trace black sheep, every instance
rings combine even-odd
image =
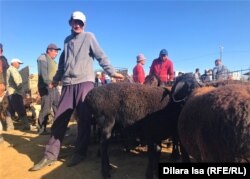
[[[102,174],[104,178],[110,178],[110,171],[108,152],[108,140],[111,136],[111,132],[115,124],[125,127],[133,125],[139,121],[150,121],[144,124],[157,124],[157,122],[153,122],[153,118],[160,116],[167,106],[170,100],[170,92],[163,88],[159,87],[155,87],[138,84],[124,83],[112,83],[107,85],[96,88],[90,91],[86,97],[86,102],[92,112],[96,118],[97,122],[100,126],[102,131],[101,140],[101,146]],[[148,155],[151,162],[149,162],[147,170],[147,177],[152,179],[152,168],[154,168],[156,162],[151,160],[153,160],[152,155]],[[154,144],[149,144],[149,151],[154,150]],[[148,141],[152,142],[155,136],[148,137]],[[151,125],[148,125],[143,127],[145,130],[148,126],[152,131]],[[162,126],[159,122],[158,126]]]

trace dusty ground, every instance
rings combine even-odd
[[[70,157],[72,153],[75,136],[74,130],[71,130],[71,135],[65,137],[61,152],[58,161],[53,165],[36,172],[29,172],[28,170],[43,157],[44,147],[48,140],[49,135],[42,136],[38,136],[36,130],[25,132],[18,130],[16,130],[9,132],[3,131],[5,142],[0,145],[0,179],[17,179],[21,178],[28,179],[64,179],[68,178],[75,179],[101,179],[100,170],[100,159],[97,155],[98,144],[96,144],[92,141],[88,152],[88,156],[86,160],[77,166],[69,168],[66,166],[66,162]],[[111,144],[109,151],[111,164],[115,167],[112,170],[112,179],[143,179],[147,162],[147,157],[145,152],[133,153],[127,153],[123,151],[120,144]],[[169,157],[169,149],[165,149],[162,155],[163,161]],[[73,122],[71,126],[75,125]]]

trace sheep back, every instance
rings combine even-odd
[[[149,86],[133,83],[110,83],[110,84],[98,87],[91,90],[86,97],[86,102],[94,114],[98,116],[103,115],[107,118],[114,118],[125,125],[131,125],[136,122],[149,115],[156,111],[161,110],[168,104],[169,100],[169,91],[163,88],[159,87],[155,87]]]
[[[239,85],[228,85],[219,87],[203,94],[199,93],[200,94],[189,99],[181,112],[178,124],[180,139],[184,147],[190,155],[194,157],[197,161],[208,162],[250,162],[250,85]]]

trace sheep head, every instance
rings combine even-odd
[[[161,82],[160,78],[158,76],[154,75],[147,75],[145,79],[144,85],[153,86],[160,86]]]
[[[185,102],[189,96],[190,96],[194,89],[198,88],[202,86],[195,78],[193,74],[194,73],[187,73],[177,78],[172,88],[171,92],[172,100],[175,102]]]
[[[162,82],[160,78],[158,78],[160,77],[154,74],[149,74],[151,75],[147,75],[144,82],[144,85],[152,86],[161,87],[169,87],[167,88],[171,87],[172,83],[171,85],[171,82]]]

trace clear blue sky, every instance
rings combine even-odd
[[[173,61],[175,70],[189,72],[199,67],[203,74],[204,68],[213,68],[214,64],[214,60],[220,56],[220,46],[224,47],[222,55],[223,63],[231,70],[245,69],[250,67],[250,1],[241,1],[237,0],[225,1],[188,1],[163,1],[155,0],[133,1],[121,1],[71,0],[52,0],[48,1],[42,0],[35,1],[13,0],[0,0],[0,41],[4,46],[4,55],[10,60],[15,57],[19,58],[25,63],[23,66],[29,65],[31,69],[31,73],[37,73],[37,65],[36,60],[39,55],[45,51],[48,44],[52,42],[57,44],[59,47],[63,47],[63,42],[66,36],[70,34],[70,28],[68,21],[72,12],[78,10],[84,12],[87,18],[87,24],[85,31],[93,32],[114,67],[121,67],[128,68],[130,73],[136,63],[136,54],[143,53],[147,59],[145,66],[145,71],[148,72],[153,59],[158,57],[160,50],[164,48],[168,50],[170,59]],[[96,62],[95,68],[100,69]],[[56,61],[59,59],[59,54]]]

